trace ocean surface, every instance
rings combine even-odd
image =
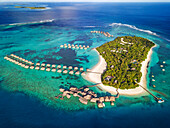
[[[88,128],[105,127],[112,128],[144,128],[166,128],[170,127],[170,76],[170,3],[0,3],[0,92],[0,128],[45,128],[60,127],[65,128],[69,127]],[[81,76],[73,76],[56,73],[25,69],[6,60],[4,60],[4,56],[12,54],[12,53],[35,63],[39,62],[43,62],[51,64],[71,65],[86,68],[91,68],[97,64],[99,60],[97,53],[91,50],[76,50],[59,48],[61,44],[74,44],[89,45],[90,49],[94,48],[114,39],[119,36],[124,36],[127,35],[144,37],[154,42],[157,46],[154,50],[148,67],[147,84],[148,89],[155,95],[164,99],[166,101],[161,104],[157,103],[151,95],[147,94],[135,96],[121,96],[115,101],[114,107],[107,103],[105,108],[101,109],[97,108],[96,104],[91,103],[87,105],[80,104],[78,98],[72,97],[68,99],[61,100],[54,97],[60,93],[58,88],[63,87],[68,88],[71,86],[75,86],[79,88],[86,85],[95,85],[86,80]],[[49,8],[45,10],[34,10],[23,8],[15,8],[15,6],[41,6]],[[103,35],[89,33],[93,30],[96,30],[108,32],[115,36],[109,39]],[[109,94],[94,87],[90,88],[100,96]]]

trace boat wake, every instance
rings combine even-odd
[[[39,24],[44,23],[53,22],[54,20],[55,19],[52,19],[48,20],[44,20],[31,22],[20,23],[6,24],[0,26],[8,26],[6,25],[11,26],[15,26],[19,25],[17,26],[21,25],[34,24]]]
[[[169,42],[170,40],[166,38],[162,37],[159,35],[149,30],[146,30],[138,28],[135,26],[127,24],[117,23],[111,23],[113,24],[108,25],[113,27],[118,26],[122,26],[131,28],[135,30],[147,33],[151,35],[153,35],[163,39]]]

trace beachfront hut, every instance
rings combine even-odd
[[[56,72],[61,73],[63,71],[60,69]]]
[[[56,66],[57,65],[52,65],[52,68],[55,68]]]
[[[50,71],[55,72],[56,72],[56,69],[53,69]]]
[[[109,102],[110,100],[111,99],[107,96],[104,97],[105,101],[105,102]]]
[[[89,46],[86,47],[89,48]]]
[[[49,72],[49,71],[52,69],[48,68],[45,70]]]
[[[105,105],[103,102],[99,102],[98,104],[98,108],[102,108],[106,106]]]
[[[78,70],[75,74],[75,75],[79,75],[80,73]]]
[[[69,71],[66,70],[64,70],[63,73],[65,74]]]
[[[83,71],[83,68],[81,66],[80,71]]]
[[[50,64],[47,64],[46,67],[50,67]]]
[[[4,59],[8,60],[10,59],[6,56],[5,55]]]
[[[79,47],[77,47],[75,48],[79,49]]]
[[[114,106],[114,102],[110,102],[111,106]]]
[[[87,102],[89,101],[84,98],[80,97],[79,100],[81,103],[85,104],[89,103]]]
[[[31,65],[32,65],[35,64],[30,61],[27,62]]]
[[[57,68],[61,68],[61,65],[58,65]]]
[[[151,76],[154,77],[154,75]]]
[[[165,71],[165,69],[162,69],[162,71]]]
[[[87,49],[85,46],[84,49]]]
[[[27,63],[30,61],[26,60],[24,61]]]
[[[5,56],[4,59],[7,59],[9,57]]]
[[[64,92],[65,89],[61,88],[60,89],[59,88],[60,92]]]
[[[36,63],[36,66],[40,66],[40,63]]]
[[[99,97],[99,101],[102,102],[104,102],[104,97]]]
[[[72,66],[69,66],[68,69],[72,69]]]
[[[88,93],[92,95],[93,94],[95,93],[92,91],[88,91]]]
[[[83,47],[80,47],[80,49],[83,49]]]
[[[34,69],[34,66],[30,66],[30,69]]]
[[[27,64],[24,68],[28,69],[29,67]]]
[[[70,91],[63,91],[63,96],[67,96],[65,95],[69,93],[69,92]]]
[[[84,96],[85,99],[90,100],[91,99],[91,95],[87,94],[89,95]]]
[[[63,48],[63,45],[60,45],[61,48]]]
[[[89,88],[87,86],[85,89],[84,87],[84,92],[90,91],[89,90]]]
[[[9,55],[13,57],[15,55],[13,54]]]
[[[64,47],[67,48],[66,44]]]
[[[15,63],[16,61],[15,60],[11,60],[11,62]]]
[[[45,63],[42,63],[41,66],[45,66]]]
[[[21,67],[25,67],[25,64],[21,64]]]
[[[86,72],[82,72],[81,76],[82,74],[84,77],[85,73]]]
[[[73,96],[77,97],[78,95],[78,93],[73,93]]]
[[[84,97],[87,93],[85,92],[81,92],[81,93]]]
[[[45,69],[45,67],[42,67],[40,70],[44,71]]]
[[[16,64],[20,63],[16,61],[15,64]]]
[[[73,74],[74,72],[71,70],[69,73],[69,74]]]
[[[163,61],[164,64],[167,62]]]
[[[71,48],[71,46],[68,46],[68,48]]]
[[[160,67],[163,67],[163,65],[160,65]]]
[[[22,63],[18,63],[19,67]]]
[[[76,46],[72,46],[73,50],[75,47]]]
[[[72,96],[70,94],[66,94],[66,96],[68,99]]]
[[[96,103],[99,99],[100,98],[93,98],[89,101],[92,102]]]
[[[75,44],[70,45],[73,47],[74,45]]]
[[[63,66],[63,69],[66,69],[67,67],[68,66]]]
[[[95,94],[91,94],[95,97],[97,97],[97,94],[93,93]]]
[[[74,67],[74,70],[78,70],[78,67]]]
[[[39,67],[34,68],[37,70],[38,70],[41,68]]]
[[[114,96],[110,96],[110,101],[115,101],[115,97]]]
[[[70,90],[73,91],[78,91],[78,88],[76,87],[70,87]]]

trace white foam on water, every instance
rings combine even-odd
[[[30,24],[43,23],[53,22],[55,19],[50,19],[48,20],[44,20],[31,22],[19,23],[5,24],[8,25],[14,26],[17,25],[25,25]],[[0,25],[3,26],[5,25]]]
[[[113,24],[108,25],[113,27],[116,26],[123,26],[131,28],[135,30],[147,33],[151,35],[153,35],[163,39],[169,42],[170,42],[170,40],[166,38],[162,37],[154,32],[153,32],[149,30],[142,29],[135,27],[137,26],[127,24],[117,23],[111,23]]]

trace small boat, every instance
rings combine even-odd
[[[161,98],[158,98],[156,99],[158,103],[163,103],[165,101]]]

